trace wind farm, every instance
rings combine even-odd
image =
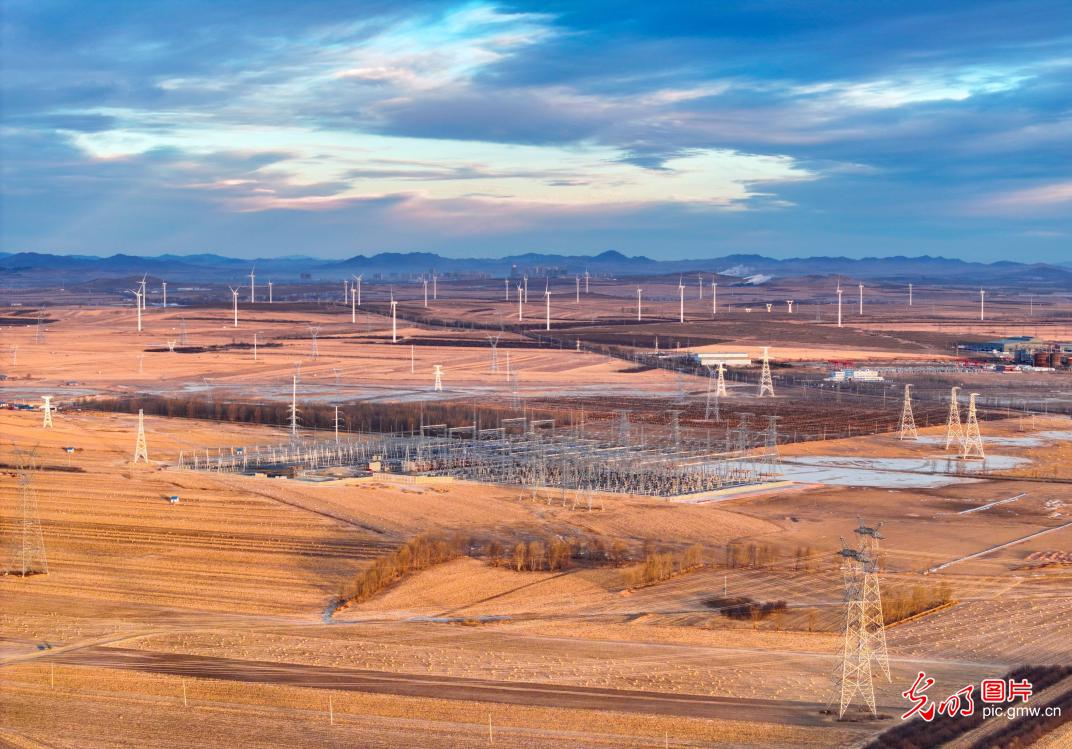
[[[35,749],[375,747],[379,749],[1068,749],[1072,744],[1072,190],[1068,172],[1072,91],[1067,8],[1048,1],[955,3],[543,3],[488,0],[370,3],[162,0],[140,3],[7,3],[0,25],[0,747]]]

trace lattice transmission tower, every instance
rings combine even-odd
[[[725,379],[725,368],[723,363],[719,361],[717,373],[716,392],[716,396],[721,397],[726,397],[727,395]]]
[[[48,395],[42,396],[43,422],[43,429],[52,429],[53,427],[52,409],[51,400],[52,396]]]
[[[916,426],[912,407],[911,392],[911,384],[904,385],[904,395],[902,411],[900,423],[900,440],[910,439],[914,440],[918,440],[918,431]]]
[[[949,413],[947,423],[945,448],[947,451],[955,440],[958,444],[963,444],[965,435],[960,416],[958,396],[959,387],[953,386],[951,390]]]
[[[149,462],[144,424],[144,414],[142,409],[139,409],[138,416],[138,429],[133,458],[133,464],[141,460],[148,464]]]
[[[977,393],[971,393],[969,398],[968,415],[964,433],[962,455],[962,459],[977,458],[985,460],[985,454],[978,421],[976,406]]]
[[[769,359],[768,347],[763,347],[762,369],[758,397],[769,396],[774,398],[774,391],[770,368]]]
[[[854,532],[860,537],[857,548],[849,548],[842,540],[842,549],[837,553],[843,560],[842,569],[845,586],[846,619],[841,663],[835,676],[835,691],[833,697],[839,703],[838,714],[840,719],[855,700],[862,700],[874,717],[878,715],[874,691],[874,664],[887,679],[891,681],[878,574],[879,542],[883,537],[879,531],[881,523],[869,528],[862,520]]]
[[[39,513],[36,493],[33,482],[36,465],[36,451],[16,451],[16,462],[21,494],[20,513],[14,525],[11,562],[6,574],[18,575],[24,577],[37,574],[48,574],[48,568]]]

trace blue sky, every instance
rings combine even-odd
[[[138,254],[215,252],[248,257],[300,253],[331,257],[412,249],[475,257],[538,251],[584,254],[612,250],[670,259],[752,252],[773,256],[930,254],[981,260],[1072,261],[1072,14],[1066,0],[1011,2],[606,2],[548,3],[332,2],[181,0],[68,2],[5,0],[2,27],[0,250]]]

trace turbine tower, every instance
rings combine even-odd
[[[439,364],[434,364],[434,373],[435,377],[434,382],[434,391],[443,391],[442,380],[442,373],[443,367]]]
[[[985,454],[977,417],[976,402],[977,393],[970,393],[968,414],[963,443],[962,458],[967,459],[976,457],[985,460]]]
[[[911,307],[913,306],[913,284],[909,282],[908,287],[909,292],[908,301],[908,306]]]
[[[162,305],[166,310],[167,304],[167,282],[162,282]]]
[[[149,462],[144,425],[144,414],[142,409],[139,409],[138,416],[138,429],[133,459],[134,464],[141,460],[148,464]]]
[[[545,330],[550,331],[551,329],[550,304],[550,298],[551,294],[549,289],[545,289],[545,305],[546,315]]]
[[[255,265],[251,270],[248,276],[250,280],[250,304],[255,303]]]
[[[423,305],[426,309],[428,306],[428,282],[427,278],[423,278]]]
[[[229,287],[233,297],[233,327],[236,328],[238,327],[238,297],[239,291],[237,288]]]
[[[510,280],[509,277],[505,278],[504,277],[505,293],[505,301],[509,301]]]
[[[774,397],[774,392],[770,368],[769,359],[768,347],[764,347],[763,352],[761,378],[759,388],[758,398],[766,396]]]
[[[584,273],[585,285],[585,293],[588,294],[589,292],[589,287],[590,275],[588,270],[586,269]]]
[[[959,387],[953,386],[951,390],[950,405],[947,426],[945,449],[949,450],[950,446],[954,440],[963,445],[965,434],[960,418],[958,395]]]
[[[918,433],[914,419],[910,389],[912,384],[905,384],[904,389],[904,395],[902,411],[900,423],[900,440],[910,439],[914,440],[918,440]]]
[[[712,280],[712,316],[715,316],[717,313],[717,282],[714,280]]]
[[[273,283],[270,279],[268,282],[269,297],[268,302],[273,304]]]
[[[793,312],[793,308],[794,300],[787,300],[788,314],[792,314]]]
[[[7,573],[25,577],[36,574],[49,574],[43,539],[36,493],[33,483],[35,464],[35,452],[16,451],[16,461],[21,493],[20,516],[14,524],[14,538],[11,563]]]
[[[679,281],[679,323],[685,323],[684,312],[684,295],[685,287],[681,278]]]
[[[703,298],[703,291],[704,285],[702,273],[698,273],[698,298],[701,302]]]
[[[147,274],[145,274],[139,283],[141,292],[140,303],[143,310],[147,309]]]
[[[42,406],[43,412],[43,423],[42,425],[44,429],[52,429],[53,427],[52,409],[51,402],[52,395],[43,395],[42,398],[43,402]]]
[[[575,275],[575,303],[578,304],[580,303],[580,279],[579,275]]]
[[[859,285],[858,283],[859,297],[859,308],[858,313],[861,317],[863,314],[863,296],[864,286],[861,282]]]
[[[131,289],[129,291],[135,295],[136,299],[137,321],[137,331],[142,333],[142,294],[140,290]]]
[[[980,321],[984,321],[985,317],[985,290],[980,289]]]
[[[350,285],[350,290],[351,312],[352,324],[356,324],[356,295],[354,285]]]
[[[642,321],[642,290],[639,286],[637,289],[637,320],[638,322]]]
[[[356,280],[356,302],[357,306],[361,306],[361,293],[362,275],[357,275],[352,277]]]
[[[523,276],[523,281],[524,291],[523,289],[524,297],[524,302],[527,303],[528,301],[528,278],[527,274]]]
[[[523,319],[523,304],[524,298],[522,285],[519,283],[517,287],[518,297],[518,320],[520,323]]]
[[[837,290],[837,296],[838,300],[837,305],[837,325],[840,329],[842,326],[842,295],[843,293],[839,283]]]
[[[438,300],[437,283],[437,274],[433,273],[432,275],[433,287],[433,301]]]
[[[393,292],[392,294],[392,298],[390,302],[392,321],[392,342],[397,344],[397,302],[393,298]]]

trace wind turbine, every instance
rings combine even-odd
[[[352,277],[356,280],[356,302],[357,306],[361,306],[361,286],[363,275],[356,275]]]
[[[642,319],[642,290],[639,286],[637,289],[637,320],[639,323]]]
[[[239,289],[237,288],[229,287],[233,297],[233,327],[238,328],[238,299]]]
[[[980,289],[980,321],[984,321],[985,317],[985,290]]]
[[[397,319],[396,315],[397,305],[397,301],[393,297],[393,292],[392,290],[390,303],[392,316],[392,342],[397,344]]]
[[[130,293],[134,294],[136,298],[137,320],[137,331],[142,333],[142,291],[131,288]]]
[[[859,315],[863,316],[863,294],[864,286],[861,282],[859,285],[858,283],[859,295]]]
[[[840,286],[840,280],[839,280],[837,289],[838,307],[837,325],[840,329],[842,326],[842,296],[843,292]]]
[[[269,303],[273,303],[273,296],[272,292],[273,288],[273,282],[269,280],[268,285],[269,293],[269,297],[268,301]]]
[[[251,304],[255,302],[255,265],[251,270],[248,276],[250,280],[250,300]]]
[[[679,323],[685,323],[684,314],[684,293],[685,287],[681,278],[679,278],[679,296],[680,300],[679,305]]]
[[[546,316],[546,321],[545,330],[550,331],[551,327],[550,316],[550,300],[551,292],[549,291],[549,287],[545,286],[545,294]]]

